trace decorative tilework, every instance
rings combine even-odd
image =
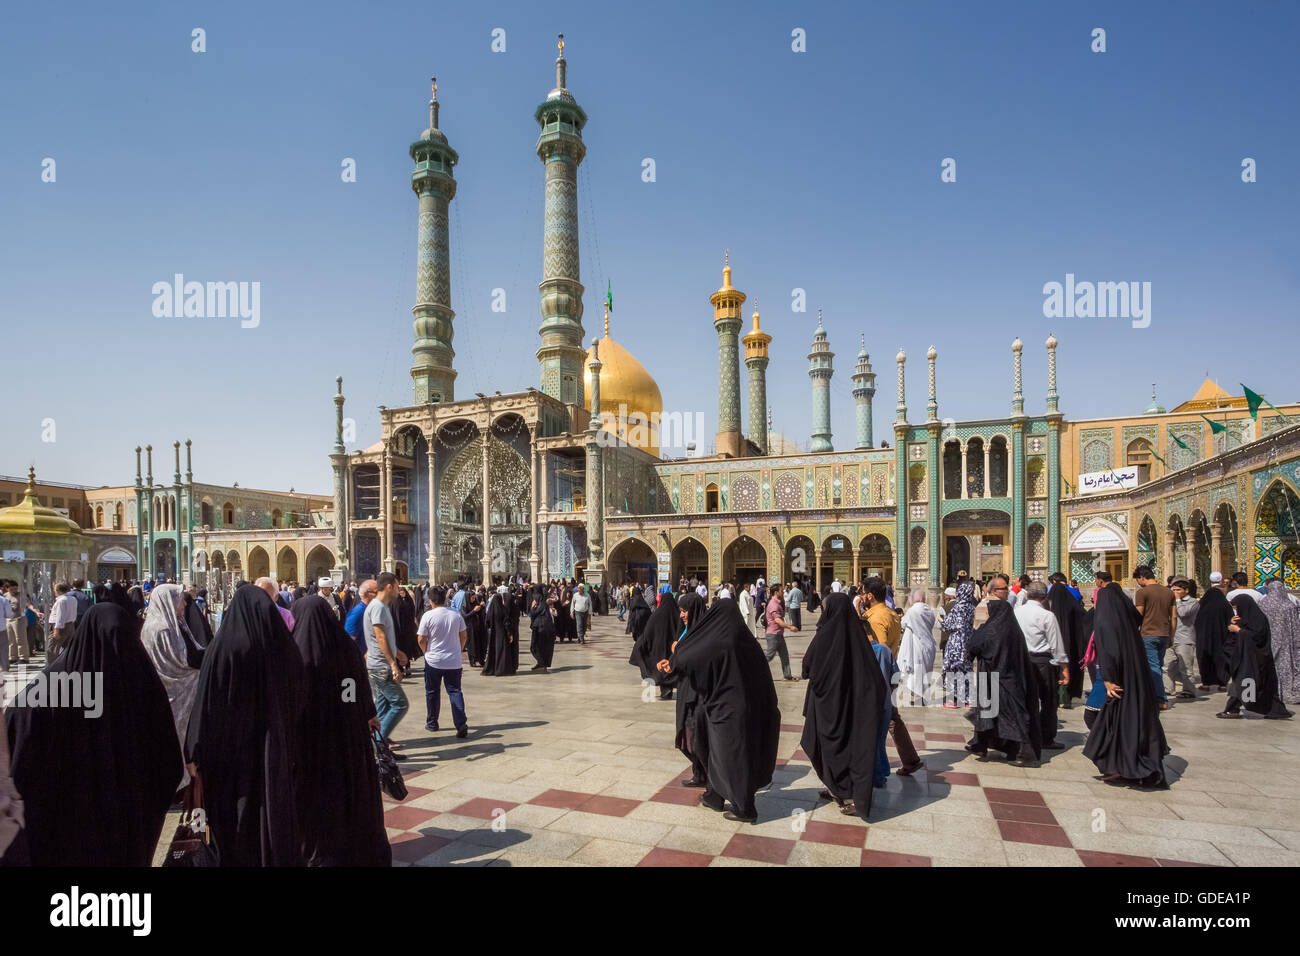
[[[732,509],[736,511],[746,511],[757,510],[759,505],[759,488],[757,482],[752,477],[744,476],[734,479],[731,486],[732,504]]]
[[[793,474],[788,473],[779,476],[776,481],[775,495],[776,507],[783,510],[800,509],[802,497],[800,479]]]

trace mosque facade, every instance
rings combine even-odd
[[[847,386],[835,384],[835,355],[820,316],[808,356],[812,403],[809,451],[794,452],[769,429],[765,392],[771,342],[755,306],[743,336],[745,299],[725,255],[721,287],[709,297],[718,341],[718,427],[712,455],[674,460],[660,457],[666,424],[658,383],[610,333],[612,296],[605,297],[604,332],[586,349],[578,224],[577,168],[585,156],[586,114],[568,87],[562,39],[554,87],[535,110],[544,194],[537,385],[511,392],[457,398],[448,219],[458,157],[441,128],[435,82],[428,127],[410,147],[419,223],[411,405],[381,409],[381,440],[352,454],[344,447],[342,380],[335,401],[333,575],[342,581],[391,569],[407,580],[582,577],[590,581],[768,580],[808,577],[817,585],[878,574],[896,586],[942,587],[960,572],[1025,571],[1036,578],[1061,568],[1086,581],[1102,565],[1123,571],[1166,547],[1141,529],[1181,527],[1171,551],[1187,560],[1189,532],[1210,551],[1216,504],[1207,500],[1199,510],[1149,502],[1182,491],[1187,475],[1226,456],[1250,457],[1245,407],[1211,384],[1171,413],[1155,404],[1140,416],[1069,423],[1059,407],[1056,337],[1043,344],[1049,384],[1040,411],[1028,411],[1022,385],[1023,342],[1011,343],[1007,416],[962,422],[939,414],[936,348],[926,351],[927,403],[923,414],[910,414],[905,399],[906,353],[895,356],[897,397],[891,436],[877,443],[872,424],[877,379],[863,341]],[[1139,487],[1107,498],[1078,487],[1080,476],[1131,466],[1141,468]],[[853,450],[835,450],[830,404],[852,397],[856,414]],[[1242,564],[1257,538],[1234,531],[1231,545]],[[1280,413],[1258,426],[1271,438],[1283,435],[1289,420]],[[1238,495],[1225,528],[1256,512]],[[1106,537],[1094,519],[1108,517],[1117,534]],[[1223,420],[1222,432],[1201,420],[1206,410]]]

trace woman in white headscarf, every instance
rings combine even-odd
[[[161,680],[168,697],[178,738],[183,748],[190,714],[195,698],[203,653],[184,622],[184,588],[176,584],[163,584],[154,588],[150,597],[141,631],[141,641]],[[186,772],[181,787],[188,785],[190,775]]]
[[[902,638],[897,661],[900,673],[900,682],[911,692],[913,703],[923,706],[927,705],[930,677],[936,654],[936,643],[933,636],[935,612],[925,601],[925,588],[914,588],[909,597],[909,606],[901,621]]]

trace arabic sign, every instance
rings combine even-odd
[[[1138,484],[1138,468],[1134,466],[1125,466],[1109,470],[1078,475],[1078,490],[1080,494],[1085,494],[1122,489],[1136,488]]]
[[[1085,552],[1094,551],[1101,552],[1113,550],[1127,550],[1128,546],[1127,536],[1111,522],[1098,518],[1085,524],[1068,543],[1070,552]]]

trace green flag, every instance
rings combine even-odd
[[[1264,403],[1262,396],[1243,385],[1242,386],[1244,395],[1247,401],[1250,414],[1253,419],[1258,423],[1258,410],[1260,405]]]
[[[1214,421],[1203,415],[1201,415],[1209,424],[1213,434],[1219,434],[1227,431],[1227,427],[1225,424]]]
[[[612,281],[608,279],[606,304],[611,313],[613,310],[612,287]]]
[[[1168,463],[1160,456],[1158,454],[1153,447],[1152,451],[1152,455],[1164,466],[1167,471],[1171,471],[1172,470]]]
[[[1170,429],[1169,433],[1169,437],[1182,448],[1190,452],[1194,450]]]

